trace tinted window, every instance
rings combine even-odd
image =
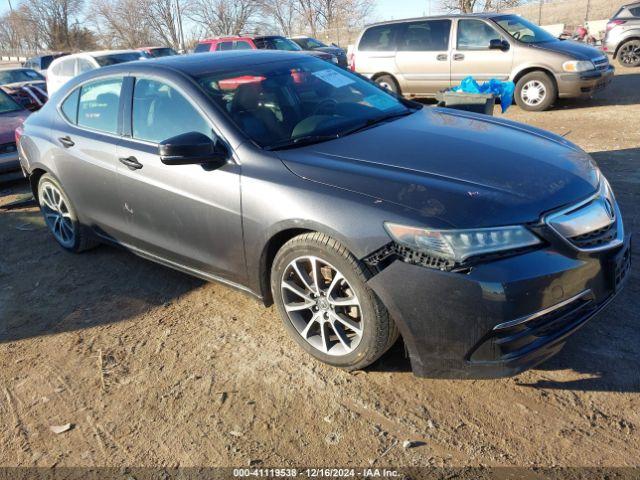
[[[269,49],[273,50],[294,51],[302,51],[301,47],[294,42],[286,38],[282,37],[266,37],[262,38],[258,38],[253,41],[258,49]]]
[[[129,52],[127,53],[113,54],[104,56],[94,57],[98,64],[102,67],[138,60],[145,55],[141,52]]]
[[[451,26],[451,20],[431,20],[404,24],[400,36],[398,43],[398,50],[409,51],[439,51],[448,50],[449,39]]]
[[[191,132],[200,132],[212,138],[212,131],[210,125],[184,96],[168,85],[154,80],[140,79],[135,83],[132,118],[133,138],[157,143],[178,135]]]
[[[496,39],[500,40],[500,35],[491,27],[485,22],[478,20],[459,20],[458,24],[457,43],[457,48],[463,50],[485,49],[489,48],[490,41]]]
[[[0,90],[0,114],[18,111],[24,109],[17,103],[7,94],[2,90]]]
[[[54,59],[54,57],[52,56],[44,56],[40,58],[40,68],[44,69],[48,69],[49,66]]]
[[[401,24],[392,24],[373,27],[366,30],[361,39],[359,45],[358,50],[363,51],[396,51],[396,33]]]
[[[233,48],[233,42],[232,41],[228,41],[224,42],[219,42],[216,48],[217,51],[232,50]]]
[[[62,103],[61,107],[61,111],[68,121],[74,124],[78,123],[77,122],[78,108],[78,102],[80,91],[80,89],[76,89],[72,94],[68,96],[66,100]]]
[[[632,16],[636,17],[640,17],[640,6],[637,6],[633,7],[629,7],[629,9],[628,9]]]
[[[195,47],[194,52],[194,53],[198,53],[209,52],[210,50],[210,44],[208,43],[200,43]]]
[[[408,114],[412,112],[393,96],[382,89],[352,73],[325,61],[301,54],[299,60],[275,61],[246,66],[227,71],[207,74],[199,78],[199,82],[212,99],[245,134],[264,147],[279,148],[287,144],[297,144],[301,139],[327,135],[327,139],[346,134],[356,128],[365,127],[369,122],[391,116]]]
[[[122,83],[122,78],[108,78],[110,79],[99,80],[88,83],[82,86],[80,95],[78,113],[78,125],[109,133],[117,133],[119,102]]]
[[[0,84],[5,84],[23,82],[43,81],[44,77],[40,74],[34,70],[30,69],[17,69],[15,70],[8,70],[0,71]]]
[[[171,48],[167,47],[163,48],[160,48],[150,49],[148,53],[150,57],[156,58],[168,56],[172,56],[177,55],[176,51]]]
[[[249,42],[245,41],[236,41],[234,45],[234,50],[244,50],[253,49],[252,45]]]

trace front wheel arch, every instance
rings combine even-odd
[[[387,72],[379,72],[377,73],[371,77],[371,80],[376,83],[378,79],[385,76],[390,78],[394,83],[397,89],[397,95],[401,96],[402,94],[402,90],[399,83],[397,78],[394,75]]]

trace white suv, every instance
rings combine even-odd
[[[148,57],[144,52],[136,50],[106,50],[104,51],[86,52],[74,54],[58,58],[52,62],[47,71],[47,90],[50,96],[69,80],[74,77],[87,71],[106,66],[131,61],[139,60]]]

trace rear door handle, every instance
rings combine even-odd
[[[131,156],[130,157],[124,158],[119,158],[119,161],[123,164],[127,166],[130,170],[135,170],[143,168],[143,166],[135,157]]]
[[[446,54],[441,54],[437,55],[437,60],[440,61],[446,61],[448,59],[448,55]]]
[[[456,61],[464,60],[465,56],[462,54],[454,54],[453,59]]]
[[[76,144],[71,140],[71,138],[67,136],[63,137],[61,137],[58,139],[62,145],[63,147],[68,148],[72,147]]]

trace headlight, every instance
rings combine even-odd
[[[540,239],[523,226],[513,226],[464,230],[444,230],[426,229],[400,225],[386,222],[385,227],[390,236],[399,243],[422,252],[428,253],[433,256],[454,261],[459,264],[469,257],[483,254],[521,248],[541,243]]]
[[[594,64],[590,61],[568,61],[563,64],[563,70],[566,72],[570,72],[575,73],[587,71],[595,69]]]

